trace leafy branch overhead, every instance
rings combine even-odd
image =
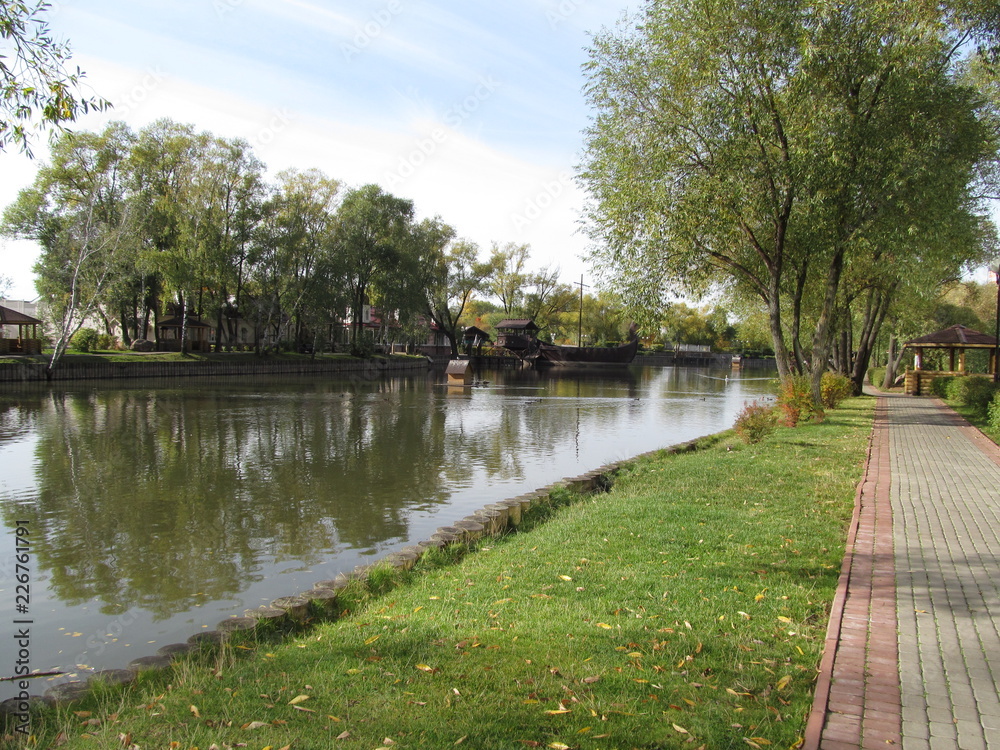
[[[53,126],[61,130],[63,125],[92,110],[101,111],[111,106],[109,102],[96,96],[83,96],[78,94],[84,74],[78,67],[67,73],[66,66],[71,56],[69,43],[54,38],[44,17],[51,5],[41,1],[31,3],[3,0],[0,4],[0,150],[5,150],[11,143],[30,157],[33,131],[40,131]]]

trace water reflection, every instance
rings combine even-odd
[[[724,375],[684,369],[636,369],[610,374],[523,371],[478,374],[491,382],[486,388],[448,389],[441,375],[398,377],[377,382],[286,379],[280,381],[198,382],[16,389],[0,395],[0,507],[8,530],[20,519],[30,522],[34,556],[32,613],[37,616],[34,666],[71,666],[66,659],[96,661],[80,643],[66,649],[67,631],[100,632],[110,617],[129,611],[137,652],[101,643],[99,666],[118,666],[246,607],[302,588],[388,548],[417,540],[485,503],[523,492],[610,461],[726,428],[747,399],[770,391],[768,379],[723,380]],[[0,583],[0,594],[14,600],[10,564]]]

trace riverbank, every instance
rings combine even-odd
[[[259,356],[249,353],[193,353],[189,354],[167,353],[109,352],[105,353],[65,355],[52,372],[48,371],[49,356],[45,355],[0,357],[0,382],[43,382],[73,380],[215,376],[243,377],[291,374],[323,374],[360,373],[365,376],[375,376],[379,373],[428,368],[430,362],[424,357],[404,355],[378,355],[365,359],[342,355],[300,355],[287,353]]]
[[[544,747],[559,748],[792,746],[802,734],[844,547],[844,539],[871,425],[872,399],[854,399],[830,414],[824,423],[780,430],[765,443],[747,447],[725,432],[700,451],[674,455],[663,452],[622,465],[612,490],[559,508],[542,507],[550,517],[530,531],[488,541],[456,565],[441,565],[443,554],[427,555],[413,571],[378,575],[369,584],[379,590],[404,580],[408,584],[379,595],[356,588],[340,597],[347,616],[303,630],[290,640],[241,643],[179,662],[164,672],[143,673],[141,681],[119,692],[110,689],[76,704],[32,717],[31,728],[43,748],[58,740],[65,747],[190,747],[194,746],[351,747]]]

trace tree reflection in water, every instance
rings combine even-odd
[[[395,377],[375,382],[292,379],[227,382],[216,380],[13,388],[0,395],[0,510],[8,527],[28,519],[32,532],[35,586],[47,589],[45,598],[69,608],[96,600],[105,616],[139,608],[156,621],[246,592],[275,573],[321,565],[412,541],[414,518],[442,526],[475,508],[611,461],[728,427],[746,400],[769,391],[769,382],[710,379],[692,370],[635,368],[614,375],[548,374],[528,370],[488,374],[490,387],[454,390],[444,387],[441,374]]]

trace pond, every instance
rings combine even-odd
[[[7,614],[0,623],[0,637],[10,642],[23,619],[30,620],[31,669],[74,671],[120,667],[242,611],[293,593],[422,539],[488,503],[515,496],[608,463],[729,428],[745,403],[774,393],[767,372],[639,367],[601,374],[520,370],[479,373],[485,384],[470,388],[446,388],[442,371],[377,379],[199,379],[7,387],[0,395],[0,510],[5,530],[0,592]],[[16,550],[18,527],[30,546],[30,604],[18,614]],[[14,675],[14,656],[0,666],[0,675]],[[0,700],[14,694],[11,683],[0,683]],[[47,688],[39,678],[33,692]]]

